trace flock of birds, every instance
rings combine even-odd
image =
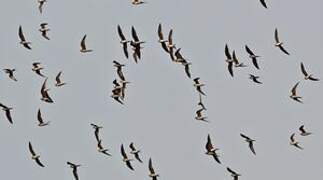
[[[157,33],[162,50],[169,55],[171,61],[184,67],[185,74],[190,80],[192,77],[190,70],[191,62],[188,62],[186,58],[181,54],[181,48],[177,48],[173,40],[173,29],[170,30],[166,39],[163,34],[162,24],[158,24]],[[130,40],[124,35],[121,26],[117,25],[117,33],[120,39],[124,55],[128,59],[130,54],[128,50],[130,44],[133,61],[137,64],[142,57],[143,45],[146,42],[140,39],[134,27],[131,27],[131,32],[132,40]],[[114,60],[113,65],[119,78],[114,79],[111,97],[120,104],[124,105],[126,85],[130,83],[125,77],[123,71],[125,65]],[[199,96],[198,108],[195,119],[202,122],[209,122],[203,114],[207,109],[203,103],[202,97],[207,95],[201,88],[206,85],[201,83],[200,77],[193,78],[193,84]],[[50,89],[46,87],[48,78],[42,72],[43,68],[40,62],[34,62],[32,65],[32,71],[45,80],[40,88],[41,100],[47,103],[55,103],[48,93]],[[231,52],[226,43],[224,50],[225,60],[230,76],[234,77],[234,69],[239,68],[248,67],[244,63],[240,62],[234,50]],[[109,149],[103,147],[99,132],[104,127],[91,123],[91,125],[94,129],[94,133],[97,144],[97,148],[98,152],[106,155],[111,156]],[[206,155],[212,156],[217,163],[221,164],[218,152],[219,148],[216,148],[212,142],[210,135],[208,135],[205,147],[206,151]],[[251,60],[254,67],[259,70],[260,68],[258,61],[259,56],[245,44],[245,50]],[[121,144],[120,150],[123,161],[130,170],[134,170],[132,163],[133,159],[128,156],[123,144]],[[32,50],[31,43],[26,38],[23,32],[22,26],[19,26],[18,33],[21,45],[28,50]],[[280,49],[284,54],[289,55],[278,35],[278,29],[274,30],[274,46]],[[291,89],[290,99],[303,104],[302,97],[297,94],[297,88],[301,82],[299,80]],[[29,150],[31,154],[31,159],[35,161],[41,168],[46,166],[41,162],[40,157],[35,151],[30,141],[29,143]],[[300,68],[305,80],[314,81],[320,81],[315,77],[306,70],[305,65],[301,62]],[[1,103],[0,106],[4,112],[9,123],[13,124],[13,120],[11,114],[13,108]],[[132,141],[129,146],[130,152],[138,162],[143,163],[140,157],[140,151],[135,146]],[[256,155],[254,146],[255,140],[242,133],[239,135],[245,140],[249,147],[251,152]],[[43,38],[50,40],[48,33],[50,30],[47,23],[41,23],[39,30]],[[75,180],[79,179],[77,171],[81,165],[67,161],[67,164],[72,170]],[[80,53],[89,53],[94,50],[88,49],[86,45],[86,35],[84,35],[80,43]],[[148,162],[149,176],[154,180],[160,175],[154,171],[151,157]],[[47,126],[51,123],[43,120],[41,112],[38,108],[37,117],[39,127]],[[2,69],[12,81],[17,81],[15,74],[15,69]],[[61,80],[62,71],[60,71],[55,78],[56,82],[54,87],[61,87],[67,84]],[[295,132],[290,137],[290,145],[300,149],[304,149],[295,138]],[[300,136],[308,136],[313,133],[306,131],[304,125],[299,127]],[[241,175],[227,166],[227,170],[235,180]],[[250,74],[250,79],[257,84],[262,84],[257,75]],[[38,0],[40,13],[43,13],[43,7],[48,0]],[[140,5],[147,2],[138,0],[132,0],[132,5]],[[260,0],[262,5],[267,8],[265,0]]]

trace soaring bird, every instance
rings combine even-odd
[[[35,161],[39,166],[44,167],[45,167],[41,162],[39,158],[40,158],[40,155],[38,155],[34,152],[31,142],[29,142],[29,150],[32,156],[32,158],[31,156],[32,160],[36,160]]]
[[[122,43],[124,53],[127,59],[129,57],[128,52],[128,50],[127,45],[130,41],[126,39],[124,35],[120,26],[119,24],[117,28],[118,34],[121,40],[120,41],[121,45]]]
[[[259,56],[254,54],[247,45],[245,45],[245,49],[249,55],[249,58],[251,58],[253,64],[258,70],[259,68],[259,64],[258,66],[257,58],[261,56]]]
[[[283,42],[280,41],[278,35],[278,31],[276,27],[275,32],[275,44],[273,44],[286,54],[289,55],[289,53],[285,50],[283,46]]]
[[[168,43],[167,45],[172,62],[173,61],[175,60],[174,53],[174,49],[176,49],[176,47],[174,43],[173,42],[172,34],[173,36],[173,30],[172,28],[169,32],[168,39]]]
[[[104,127],[91,123],[91,125],[94,129],[95,130],[94,133],[95,137],[98,143],[100,141],[99,134],[99,130],[103,128]]]
[[[157,177],[159,177],[159,174],[156,173],[153,167],[151,157],[149,160],[148,166],[149,170],[150,174],[149,172],[149,177],[153,178],[151,179],[153,180],[157,180]]]
[[[134,169],[131,164],[131,161],[133,161],[133,159],[130,159],[128,158],[123,146],[123,144],[121,144],[121,154],[123,158],[123,162],[125,162],[128,168],[132,170],[134,170]]]
[[[43,10],[43,5],[46,4],[44,3],[48,1],[46,0],[38,0],[39,5],[38,8],[41,14]]]
[[[303,63],[301,61],[301,70],[304,76],[304,79],[307,80],[315,81],[319,81],[319,79],[317,78],[315,78],[311,75],[313,74],[308,74]]]
[[[206,96],[206,94],[202,91],[201,87],[205,85],[206,84],[201,84],[199,81],[200,78],[198,76],[197,78],[193,79],[194,83],[193,86],[196,87],[196,90],[203,95]]]
[[[235,67],[248,67],[244,64],[239,62],[239,61],[236,56],[235,50],[233,50],[232,57],[233,62]]]
[[[231,177],[232,176],[234,180],[238,180],[238,177],[242,175],[240,174],[239,174],[232,170],[228,167],[227,166],[227,171],[231,173]]]
[[[260,0],[261,3],[266,9],[267,7],[265,0]]]
[[[69,167],[73,169],[73,175],[75,179],[75,180],[79,180],[79,177],[77,171],[78,167],[82,166],[80,164],[76,164],[69,162],[67,162],[67,165],[71,166]]]
[[[31,42],[26,41],[25,37],[23,33],[22,27],[20,24],[18,33],[20,40],[20,44],[24,46],[26,48],[30,50],[32,49],[30,46]]]
[[[17,81],[17,80],[14,75],[14,72],[17,70],[13,69],[3,69],[3,70],[7,75],[8,73],[9,78],[13,80],[13,81]]]
[[[85,43],[87,35],[85,34],[82,39],[80,45],[81,47],[80,52],[83,53],[91,52],[94,50],[88,49],[86,47],[86,41]]]
[[[168,53],[169,53],[169,52],[166,42],[168,42],[168,40],[165,40],[163,34],[162,30],[162,26],[160,22],[159,24],[158,27],[158,35],[159,39],[158,41],[161,45],[164,50]]]
[[[302,150],[303,149],[300,145],[299,147],[299,142],[295,140],[295,133],[293,133],[290,137],[290,145],[295,146],[297,148]]]
[[[145,43],[144,41],[140,41],[136,31],[134,27],[132,25],[131,32],[133,40],[133,41],[130,42],[130,45],[133,47],[134,53],[138,58],[139,59],[141,59],[141,44]]]
[[[218,148],[214,148],[211,141],[210,135],[208,134],[207,138],[207,142],[205,148],[206,148],[206,152],[205,154],[212,156],[213,156],[214,160],[215,159],[220,165],[221,163],[218,157],[220,156],[215,152],[219,150]]]
[[[206,109],[202,108],[201,108],[196,111],[196,115],[195,119],[201,121],[208,122],[210,121],[205,120],[208,118],[202,115],[202,111]]]
[[[240,136],[243,137],[248,144],[250,149],[255,156],[256,154],[256,153],[254,149],[253,143],[255,140],[250,138],[247,136],[241,133],[240,132]]]
[[[97,143],[98,152],[102,153],[106,155],[110,156],[112,155],[108,152],[109,150],[110,149],[105,149],[102,145],[102,140],[100,139]]]
[[[227,43],[225,46],[225,52],[226,60],[224,60],[228,63],[228,67],[227,67],[229,72],[232,77],[234,76],[233,71],[233,59],[232,59]]]
[[[135,5],[139,5],[147,3],[146,1],[138,0],[132,0],[132,4]]]
[[[1,103],[0,102],[0,107],[1,107],[4,112],[5,110],[5,114],[6,116],[8,121],[12,124],[13,124],[12,116],[11,115],[11,111],[13,108],[12,107],[8,107]]]
[[[40,25],[40,29],[39,30],[44,38],[48,40],[50,40],[50,39],[47,34],[48,30],[49,32],[50,30],[51,29],[47,28],[48,23],[41,23]]]
[[[300,135],[303,136],[307,136],[312,134],[312,133],[307,131],[304,129],[304,125],[301,125],[299,128],[300,133],[301,131]]]
[[[54,102],[51,97],[50,97],[48,93],[49,89],[46,88],[47,79],[49,78],[46,78],[43,83],[42,87],[41,88],[41,96],[42,96],[41,100],[48,103],[52,103]]]
[[[55,86],[58,87],[65,85],[67,83],[62,82],[60,78],[62,73],[62,71],[60,71],[57,75],[55,79],[56,81]]]
[[[131,150],[131,152],[130,153],[134,155],[137,160],[142,163],[143,163],[139,155],[140,151],[141,150],[137,150],[135,147],[133,142],[131,142],[129,146]]]
[[[49,125],[50,123],[50,121],[46,122],[44,122],[42,116],[40,108],[39,109],[37,115],[37,119],[39,123],[38,122],[38,126],[42,127],[45,126]]]
[[[33,71],[38,75],[42,77],[46,77],[41,73],[41,70],[45,69],[42,67],[40,62],[35,62],[32,64],[33,68],[32,66],[32,71]]]
[[[302,97],[301,97],[297,95],[297,91],[296,90],[300,82],[297,82],[293,87],[291,91],[291,93],[290,98],[300,103],[303,103],[301,100]]]
[[[250,79],[254,82],[260,84],[261,84],[263,83],[258,80],[260,77],[258,76],[252,75],[254,74],[249,74],[249,79]]]

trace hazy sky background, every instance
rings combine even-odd
[[[43,179],[52,180],[59,179],[70,180],[74,179],[70,168],[66,164],[66,160],[82,164],[79,170],[80,180],[93,179],[148,179],[148,158],[152,157],[155,170],[161,175],[160,180],[183,179],[232,179],[225,169],[226,165],[243,175],[241,179],[251,180],[260,179],[319,179],[323,176],[322,105],[322,82],[301,82],[297,92],[304,98],[304,104],[299,104],[288,98],[291,87],[303,77],[300,71],[300,61],[304,63],[309,72],[322,79],[323,62],[319,54],[323,49],[322,1],[267,0],[269,9],[264,9],[258,0],[237,0],[198,1],[176,0],[150,1],[144,5],[135,7],[127,0],[118,1],[48,0],[42,15],[38,11],[36,0],[6,1],[0,8],[0,20],[2,24],[0,31],[0,68],[16,68],[17,82],[13,82],[2,71],[0,78],[0,102],[13,107],[13,125],[9,124],[2,112],[0,118],[0,159],[1,179]],[[183,56],[192,62],[192,75],[201,77],[207,97],[203,100],[208,109],[206,113],[211,123],[201,123],[194,119],[197,108],[198,94],[185,74],[182,66],[173,63],[157,42],[157,25],[162,22],[165,35],[170,28],[174,29],[173,39],[177,47],[181,47]],[[132,24],[136,28],[139,38],[147,42],[144,46],[142,60],[136,65],[132,59],[125,59],[116,30],[119,23],[129,39]],[[117,75],[112,63],[113,59],[128,65],[123,70],[130,83],[126,91],[125,107],[111,99],[112,82]],[[130,141],[143,151],[141,155],[145,163],[133,162],[135,171],[131,172],[122,161],[120,150],[121,142],[128,148]],[[47,104],[40,101],[40,89],[44,79],[31,72],[31,63],[40,61],[45,68],[43,73],[50,78],[48,84],[54,104]],[[235,69],[235,77],[231,78],[227,70],[223,48],[227,42],[231,50],[235,49],[240,60],[250,67],[242,69]],[[104,146],[110,149],[113,157],[107,157],[97,152],[96,143],[90,123],[96,123],[105,127],[100,131]],[[301,151],[289,145],[289,137],[302,124],[315,135],[297,138],[305,149]],[[220,150],[221,165],[204,154],[207,133],[211,135],[213,142]],[[46,168],[41,168],[30,159],[27,141],[31,141]],[[244,49],[245,43],[259,56],[260,71],[254,68]],[[242,132],[257,140],[255,144],[257,156],[253,155],[238,133]],[[277,26],[280,38],[291,55],[287,56],[274,46],[274,30]],[[20,45],[17,33],[21,24],[27,40],[31,41],[33,50],[29,51]],[[81,55],[79,44],[83,34],[87,34],[87,44],[94,52]],[[45,120],[52,121],[50,126],[41,128],[37,126],[36,114],[40,107]],[[38,30],[41,22],[49,22],[49,41],[43,39]],[[60,88],[54,87],[55,75],[63,70],[62,79],[69,84]],[[259,75],[264,84],[259,86],[248,79],[248,73]]]

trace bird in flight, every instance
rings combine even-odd
[[[85,34],[82,39],[80,45],[81,47],[80,52],[83,53],[91,52],[94,50],[88,49],[86,47],[86,41],[85,43],[87,35]]]
[[[132,0],[132,4],[135,5],[139,5],[147,3],[146,1],[138,0]]]
[[[95,124],[91,123],[91,126],[95,129],[94,134],[97,141],[98,143],[100,141],[99,134],[99,130],[103,128],[102,126],[99,126]]]
[[[39,5],[38,8],[40,12],[41,13],[42,13],[44,4],[46,4],[44,3],[48,1],[46,0],[38,0]]]
[[[37,114],[38,126],[41,127],[46,126],[50,124],[50,121],[46,122],[44,122],[42,116],[40,108],[39,109]]]
[[[206,84],[201,84],[199,81],[200,78],[198,77],[194,79],[193,78],[194,83],[193,86],[197,88],[195,89],[201,94],[205,96],[207,95],[202,91],[201,87],[205,85]]]
[[[32,156],[31,155],[32,160],[36,160],[35,161],[39,166],[44,167],[46,167],[41,163],[40,159],[40,155],[37,155],[33,149],[31,142],[29,142],[29,150]]]
[[[119,24],[117,27],[118,34],[121,40],[120,41],[121,45],[122,43],[124,53],[127,59],[128,59],[129,55],[128,54],[128,50],[127,46],[128,47],[127,45],[130,41],[126,39],[124,35],[120,26]]]
[[[41,96],[42,96],[41,100],[48,103],[52,103],[54,102],[51,97],[50,97],[48,93],[49,89],[46,88],[47,79],[49,78],[46,78],[43,83],[42,87],[41,88]]]
[[[149,170],[150,174],[149,172],[149,177],[153,178],[151,179],[153,180],[157,180],[157,177],[159,177],[159,174],[156,173],[153,167],[152,163],[152,159],[150,157],[148,165]]]
[[[260,0],[260,1],[263,6],[263,7],[267,8],[267,6],[265,0]]]
[[[105,149],[102,145],[102,140],[100,140],[102,139],[98,140],[97,144],[98,152],[102,153],[106,155],[110,156],[112,155],[108,152],[109,150],[110,149]]]
[[[161,45],[164,50],[168,53],[169,53],[169,51],[166,43],[169,41],[165,39],[164,38],[162,30],[162,26],[161,23],[159,23],[158,28],[158,35],[159,39],[158,41]]]
[[[231,177],[232,176],[234,180],[238,180],[238,177],[242,175],[240,174],[239,174],[234,171],[228,167],[227,166],[227,171],[231,173]]]
[[[254,76],[256,75],[249,74],[249,79],[250,79],[254,82],[260,84],[261,84],[263,83],[258,80],[260,77],[258,76]]]
[[[141,150],[137,150],[135,147],[133,142],[131,142],[129,146],[131,150],[131,152],[130,153],[134,155],[137,160],[142,163],[143,163],[139,155],[140,151]]]
[[[128,168],[132,170],[134,170],[134,169],[131,164],[131,161],[133,161],[133,159],[130,159],[128,158],[123,146],[123,144],[121,144],[121,154],[123,158],[123,162],[125,162]]]
[[[315,81],[319,81],[319,79],[317,78],[315,78],[311,75],[313,74],[308,74],[303,63],[301,61],[301,70],[304,76],[304,79],[307,80]]]
[[[201,121],[208,122],[210,121],[205,120],[208,118],[202,115],[202,111],[205,110],[203,107],[201,108],[196,111],[196,115],[195,119]]]
[[[56,81],[55,86],[58,87],[65,85],[66,83],[61,81],[60,76],[61,78],[62,71],[60,71],[57,75],[55,79]]]
[[[304,125],[301,125],[299,128],[300,133],[301,131],[300,135],[303,136],[307,136],[312,134],[312,133],[307,131],[304,129]]]
[[[239,62],[239,61],[236,56],[235,50],[233,50],[232,57],[233,62],[235,67],[248,67],[244,64]]]
[[[275,32],[275,46],[277,47],[286,54],[289,55],[290,55],[289,52],[286,51],[283,46],[283,42],[282,42],[279,40],[278,31],[276,27]]]
[[[302,97],[301,97],[297,95],[297,91],[296,91],[298,86],[300,82],[297,82],[293,87],[291,91],[291,93],[290,98],[300,103],[303,103],[301,100]]]
[[[47,32],[51,30],[48,28],[47,27],[48,23],[41,23],[40,25],[40,29],[39,30],[44,38],[48,40],[49,40],[51,39],[47,36]]]
[[[141,44],[145,43],[144,41],[140,41],[136,31],[134,27],[132,25],[131,32],[133,40],[130,43],[130,44],[133,48],[134,53],[133,51],[133,53],[135,62],[137,63],[137,58],[140,59],[141,59],[141,48],[142,50]]]
[[[30,45],[32,43],[27,41],[26,41],[25,37],[23,33],[22,27],[20,24],[18,33],[20,40],[20,44],[24,46],[26,48],[30,50],[32,49]]]
[[[14,81],[18,81],[17,80],[14,75],[14,72],[17,70],[13,69],[3,69],[3,70],[7,75],[8,73],[8,77]]]
[[[73,175],[75,179],[75,180],[79,180],[78,172],[77,171],[78,167],[82,166],[80,164],[76,164],[69,162],[67,162],[67,165],[71,166],[69,167],[73,169]]]
[[[0,102],[0,107],[1,107],[4,112],[5,110],[5,114],[8,121],[12,124],[13,124],[12,116],[11,115],[11,111],[13,108],[12,107],[8,107],[5,105],[1,103]]]
[[[206,149],[206,153],[204,154],[208,155],[213,156],[214,160],[215,159],[220,165],[221,163],[218,157],[220,156],[215,152],[219,150],[218,148],[214,148],[212,143],[211,140],[209,133],[207,137],[207,142],[205,147]]]
[[[41,73],[41,70],[45,69],[42,67],[40,62],[35,62],[32,64],[33,68],[32,66],[32,71],[33,71],[37,74],[42,77],[46,77]]]
[[[232,77],[234,76],[233,71],[233,60],[227,44],[225,46],[225,52],[226,60],[224,60],[228,63],[228,67],[227,67],[229,72]]]
[[[258,69],[260,69],[257,61],[257,58],[261,56],[259,56],[254,54],[247,45],[245,45],[245,49],[249,55],[249,58],[251,58],[253,65]]]
[[[241,133],[240,132],[240,136],[243,137],[248,144],[250,149],[255,156],[256,154],[256,153],[254,149],[253,142],[256,141],[252,139],[245,135]]]
[[[295,133],[293,133],[290,137],[290,145],[295,146],[297,148],[302,150],[303,149],[300,145],[299,147],[299,142],[295,140]]]

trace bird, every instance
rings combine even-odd
[[[188,62],[184,62],[181,64],[183,64],[185,68],[185,72],[188,78],[191,78],[190,67],[190,65],[193,63]]]
[[[267,6],[265,0],[260,0],[261,4],[267,9]]]
[[[233,62],[235,67],[248,67],[244,64],[239,62],[239,61],[236,56],[235,52],[233,49],[232,58]]]
[[[203,95],[199,94],[199,100],[198,105],[199,105],[205,110],[207,110],[202,101],[202,96]]]
[[[55,79],[56,81],[55,86],[58,87],[65,85],[66,83],[61,81],[60,77],[62,73],[62,71],[60,71],[57,75]]]
[[[301,61],[301,70],[304,76],[304,79],[307,80],[315,81],[319,81],[319,79],[317,78],[315,78],[311,75],[313,74],[308,74],[303,63]]]
[[[254,149],[253,143],[255,140],[250,138],[247,136],[241,133],[240,132],[240,136],[243,137],[248,144],[250,149],[255,156],[256,154],[256,153]]]
[[[295,133],[293,133],[290,137],[290,145],[294,146],[299,149],[303,150],[303,149],[300,145],[299,147],[299,142],[295,140]]]
[[[214,148],[211,141],[210,135],[208,134],[207,138],[207,142],[205,147],[206,149],[206,153],[204,154],[208,155],[213,156],[214,159],[220,164],[221,164],[221,162],[218,157],[220,156],[215,152],[219,150],[218,148]]]
[[[289,52],[286,51],[283,46],[283,42],[280,41],[278,35],[278,31],[276,27],[275,32],[275,44],[273,44],[286,54],[289,55],[290,55]]]
[[[78,167],[82,166],[79,164],[75,164],[68,161],[67,164],[67,165],[71,166],[69,167],[73,169],[73,175],[75,179],[75,180],[79,180],[79,177],[77,171]]]
[[[32,71],[33,71],[37,74],[42,77],[46,77],[41,73],[41,70],[45,69],[42,67],[40,62],[35,62],[32,64],[33,68],[32,66]]]
[[[26,41],[25,37],[23,33],[22,27],[20,24],[19,28],[18,33],[20,40],[20,44],[24,46],[26,48],[30,50],[32,49],[30,45],[32,43],[27,41]]]
[[[208,122],[210,121],[205,120],[208,118],[202,115],[202,111],[206,109],[202,108],[201,108],[196,111],[196,115],[195,119],[201,121]]]
[[[33,149],[31,142],[29,142],[29,150],[32,156],[31,155],[32,160],[36,160],[35,161],[39,166],[44,167],[46,167],[41,163],[40,159],[40,155],[37,155]]]
[[[38,126],[41,127],[46,126],[50,124],[50,121],[46,122],[44,122],[42,116],[40,108],[38,110],[37,117],[38,123],[39,121]]]
[[[14,75],[14,72],[17,70],[13,69],[10,69],[6,68],[8,69],[3,69],[3,70],[7,75],[8,73],[8,77],[14,81],[18,81],[17,80]]]
[[[100,139],[97,143],[98,152],[102,153],[106,155],[111,156],[111,155],[108,151],[110,150],[108,149],[104,149],[102,145],[102,140]]]
[[[115,67],[117,68],[117,73],[120,79],[124,82],[126,81],[125,77],[122,70],[122,67],[126,66],[125,65],[118,62],[114,60],[113,62]]]
[[[140,41],[136,31],[134,27],[135,26],[132,26],[131,31],[132,36],[133,40],[130,43],[131,46],[133,47],[134,53],[138,58],[139,59],[141,59],[141,44],[145,43],[144,41]],[[137,64],[136,58],[135,61]]]
[[[123,105],[124,104],[119,98],[123,97],[122,96],[122,90],[123,92],[122,87],[117,87],[112,90],[112,94],[111,97],[121,104]]]
[[[168,40],[165,40],[163,34],[162,30],[162,26],[160,22],[158,26],[158,32],[157,30],[159,39],[158,41],[161,45],[164,50],[168,53],[169,53],[169,52],[166,42],[168,42]]]
[[[300,100],[303,98],[297,95],[297,91],[296,90],[300,82],[297,82],[293,87],[291,90],[291,93],[290,98],[300,103],[304,103]]]
[[[4,112],[5,110],[5,114],[8,121],[12,124],[13,124],[12,116],[11,115],[11,111],[13,108],[12,107],[8,107],[5,105],[1,103],[0,102],[0,107],[1,107]]]
[[[257,61],[257,58],[261,56],[259,56],[254,54],[247,45],[245,45],[245,49],[249,55],[249,58],[251,58],[253,65],[258,69],[260,69]]]
[[[127,45],[130,41],[126,39],[124,35],[120,26],[119,24],[117,27],[118,34],[121,40],[120,41],[121,45],[122,43],[124,53],[127,59],[128,59],[129,56],[128,51]]]
[[[202,91],[201,87],[205,85],[206,84],[201,84],[199,81],[200,78],[198,76],[197,78],[193,79],[194,83],[193,86],[196,87],[196,90],[203,95],[206,96],[206,94]]]
[[[250,79],[254,82],[260,84],[261,84],[263,83],[258,80],[260,77],[258,76],[252,75],[254,74],[249,74],[249,79]]]
[[[234,77],[233,70],[233,59],[232,59],[227,43],[225,46],[225,52],[226,60],[224,60],[228,63],[228,67],[227,67],[229,72],[232,77]]]
[[[228,167],[227,168],[227,172],[228,170],[231,174],[231,176],[232,176],[234,180],[238,180],[238,177],[242,175],[240,174],[239,174],[232,170]]]
[[[185,58],[184,58],[180,52],[181,50],[181,48],[179,48],[175,51],[174,56],[175,54],[175,59],[172,61],[179,63],[183,64],[183,63],[187,62]]]
[[[307,132],[304,128],[304,125],[301,125],[299,128],[300,133],[301,131],[300,135],[303,136],[307,136],[313,134],[311,132]]]
[[[95,129],[94,134],[97,141],[98,143],[100,141],[99,134],[99,130],[103,128],[103,126],[99,126],[93,123],[89,124]]]
[[[85,34],[82,39],[80,45],[81,47],[80,52],[83,53],[91,52],[94,50],[88,49],[86,47],[86,43],[85,42],[87,35]]]
[[[149,172],[149,177],[153,178],[151,179],[153,180],[157,180],[157,177],[159,177],[159,174],[156,173],[153,167],[152,163],[152,159],[150,157],[148,165],[149,170],[150,174]]]
[[[135,5],[139,5],[147,3],[146,1],[138,0],[132,0],[132,4]]]
[[[46,0],[38,0],[39,5],[38,8],[41,14],[43,10],[43,5],[46,4],[44,3],[48,1]]]
[[[131,142],[129,146],[131,150],[130,153],[131,154],[133,154],[138,161],[142,163],[143,163],[143,162],[140,157],[139,155],[140,151],[141,150],[137,150],[135,147],[133,142]]]
[[[40,29],[39,30],[42,34],[42,35],[45,39],[49,40],[51,39],[47,36],[47,32],[51,30],[48,28],[47,27],[48,23],[41,23],[40,25]]]
[[[176,49],[176,47],[174,43],[173,44],[173,39],[172,37],[173,33],[173,29],[170,29],[168,36],[168,43],[167,45],[172,62],[173,61],[175,60],[174,53],[174,49]]]
[[[46,78],[43,83],[42,87],[41,88],[41,96],[42,96],[41,100],[48,103],[52,103],[54,102],[51,97],[50,97],[48,93],[49,89],[46,88],[47,79],[49,78]]]
[[[128,168],[132,170],[134,170],[134,169],[131,164],[131,161],[133,161],[133,159],[130,159],[128,158],[123,146],[123,144],[121,144],[121,154],[123,158],[123,162],[125,162]]]

